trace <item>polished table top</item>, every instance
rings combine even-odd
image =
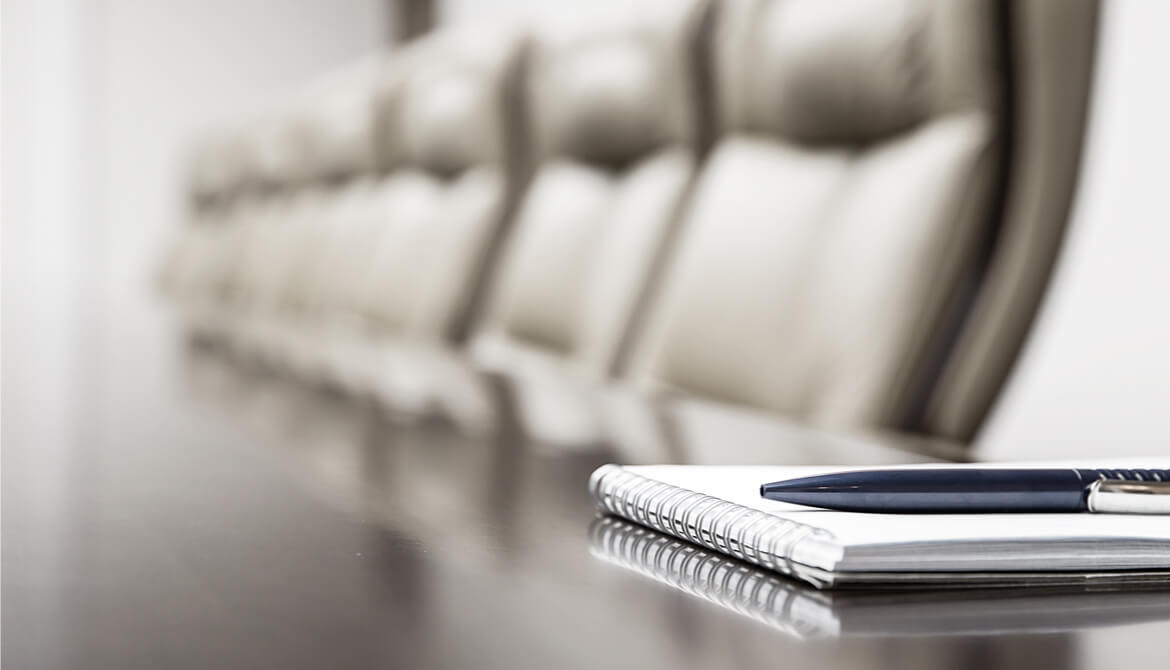
[[[67,445],[5,444],[3,519],[3,662],[13,668],[255,667],[694,668],[769,667],[856,668],[1027,667],[1159,667],[1170,631],[1170,592],[1103,593],[1061,592],[824,593],[616,520],[598,518],[585,491],[589,472],[605,462],[748,462],[825,463],[922,461],[935,445],[914,444],[905,452],[872,441],[801,429],[768,417],[691,402],[650,406],[619,395],[606,416],[625,417],[616,433],[578,426],[575,438],[533,439],[517,418],[504,419],[490,429],[390,414],[371,402],[252,368],[211,346],[164,349],[165,360],[141,360],[74,410],[81,418]],[[489,376],[483,384],[514,415],[533,398]]]

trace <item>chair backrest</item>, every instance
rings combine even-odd
[[[381,328],[412,337],[447,341],[463,339],[480,300],[480,290],[490,269],[524,173],[516,116],[510,112],[517,107],[517,81],[523,65],[523,41],[515,32],[454,29],[431,35],[396,52],[377,97],[374,142],[383,176],[369,191],[364,211],[356,211],[368,234],[352,236],[354,257],[366,253],[369,263],[357,272],[336,272],[348,285],[342,289],[347,306]]]
[[[966,286],[998,218],[1004,166],[1004,94],[1001,4],[976,0],[879,0],[873,1],[747,0],[723,2],[715,30],[713,67],[721,134],[699,179],[635,366],[636,376],[653,386],[682,389],[719,399],[761,407],[818,422],[886,426],[904,424],[967,304]]]
[[[995,402],[1028,335],[1057,258],[1076,191],[1092,83],[1100,9],[1098,0],[1018,0],[1009,3],[1012,117],[1011,122],[1010,170],[1000,231],[986,257],[986,273],[975,297],[975,303],[937,380],[909,428],[962,441],[972,439]]]
[[[375,169],[373,95],[387,63],[395,61],[394,54],[375,52],[364,57],[318,75],[310,81],[272,97],[253,113],[244,130],[243,180],[250,191],[264,193],[292,191],[340,182]]]
[[[600,25],[547,26],[537,31],[527,81],[537,162],[532,180],[523,197],[485,319],[473,350],[480,361],[493,366],[507,366],[509,358],[536,353],[564,361],[590,375],[605,376],[612,371],[650,275],[692,177],[700,132],[695,113],[695,75],[692,61],[706,19],[705,2],[693,2],[653,8]]]
[[[244,133],[239,127],[223,124],[205,131],[192,144],[186,163],[186,190],[189,208],[198,211],[208,211],[227,208],[234,196],[245,189],[248,178],[248,148]]]
[[[1056,258],[1075,189],[1094,55],[1099,0],[669,0],[645,5],[606,25],[563,25],[539,30],[531,40],[477,26],[445,30],[322,77],[249,118],[209,135],[190,162],[192,221],[178,237],[159,282],[178,300],[202,306],[302,307],[351,313],[394,332],[433,341],[461,342],[478,321],[472,354],[486,364],[549,357],[597,377],[626,372],[651,387],[677,389],[819,421],[895,428],[968,441],[992,406],[1024,341]]]
[[[301,87],[283,93],[236,123],[215,128],[198,142],[188,164],[188,188],[191,224],[181,230],[169,262],[162,279],[169,284],[172,276],[204,276],[202,292],[225,307],[247,312],[259,307],[271,308],[285,296],[299,297],[312,272],[305,272],[297,241],[316,228],[330,207],[334,185],[373,170],[372,95],[385,56],[379,53],[330,72]]]
[[[221,258],[229,247],[228,238],[235,234],[227,228],[235,204],[250,187],[247,135],[238,124],[231,125],[224,123],[204,131],[193,143],[186,161],[186,203],[185,222],[171,240],[157,275],[159,287],[170,298],[187,307],[214,300],[215,286],[223,284],[231,269]]]

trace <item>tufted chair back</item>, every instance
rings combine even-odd
[[[695,79],[691,61],[707,16],[704,2],[674,3],[602,25],[545,27],[535,39],[528,81],[538,165],[522,199],[486,319],[474,347],[477,358],[490,365],[507,367],[509,358],[534,353],[567,362],[590,375],[605,376],[613,370],[652,271],[694,172],[699,131],[695,110]]]
[[[724,2],[714,34],[713,67],[720,137],[700,177],[635,364],[636,375],[646,383],[778,411],[819,423],[899,427],[906,421],[967,305],[966,285],[999,214],[1003,172],[1004,115],[1001,4],[979,0],[748,0]]]
[[[419,339],[445,341],[461,339],[466,332],[523,173],[518,145],[516,121],[507,111],[517,105],[515,81],[522,66],[523,41],[511,32],[454,29],[431,35],[400,50],[386,68],[373,104],[375,110],[370,139],[381,176],[361,186],[359,199],[341,209],[343,231],[323,253],[329,268],[321,273],[324,305],[356,314],[379,330]]]

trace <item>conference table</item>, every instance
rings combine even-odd
[[[1133,591],[1039,590],[821,591],[612,518],[598,516],[585,489],[590,472],[604,463],[684,463],[889,464],[960,458],[966,453],[946,443],[873,433],[865,435],[797,425],[776,416],[692,399],[655,397],[617,386],[602,392],[569,385],[554,390],[500,374],[469,372],[482,402],[446,414],[390,410],[372,394],[356,394],[248,361],[213,341],[175,337],[175,346],[126,356],[127,365],[92,363],[116,377],[67,410],[76,420],[59,445],[5,444],[3,575],[3,660],[12,668],[683,668],[1012,668],[1163,667],[1170,630],[1170,588]]]

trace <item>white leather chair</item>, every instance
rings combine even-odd
[[[590,424],[587,408],[577,406],[579,386],[607,379],[616,370],[662,248],[670,236],[695,169],[701,132],[695,61],[708,16],[708,3],[690,2],[658,6],[602,23],[545,27],[535,35],[528,85],[537,162],[531,183],[524,193],[486,314],[472,344],[473,357],[482,366],[509,374],[515,379],[522,406],[528,406],[528,430],[552,441],[581,441],[580,431]]]
[[[537,431],[576,442],[596,422],[581,390],[617,374],[648,388],[685,392],[828,423],[907,430],[968,442],[992,405],[1027,334],[1056,255],[1075,186],[1093,56],[1097,0],[839,0],[696,0],[632,10],[605,25],[573,24],[539,29],[526,73],[520,40],[474,27],[441,31],[394,53],[331,74],[204,141],[191,166],[193,215],[160,277],[164,289],[188,307],[193,322],[277,363],[356,388],[380,387],[410,405],[430,393],[424,370],[468,339],[476,363],[514,376]],[[527,182],[529,148],[537,165]]]
[[[998,398],[1025,343],[1056,263],[1076,192],[1089,108],[1101,3],[1096,0],[1017,0],[1006,3],[1009,42],[1005,45],[1010,59],[1011,137],[1002,215],[997,233],[983,253],[981,281],[974,287],[971,309],[957,333],[952,348],[941,362],[933,385],[927,388],[903,428],[970,443]]]
[[[185,305],[189,321],[246,349],[264,346],[253,337],[261,312],[272,310],[277,291],[261,285],[276,268],[293,273],[292,247],[287,243],[300,226],[280,225],[284,220],[302,222],[312,209],[322,209],[330,199],[327,186],[373,170],[372,102],[382,57],[371,57],[333,71],[306,85],[275,97],[233,124],[220,124],[197,140],[188,163],[188,190],[191,223],[182,227],[173,241],[159,277],[163,290]],[[195,288],[194,276],[203,276],[202,288]],[[179,289],[180,277],[187,277],[187,288]],[[211,244],[207,240],[220,238],[223,243]]]
[[[224,226],[231,220],[233,205],[245,189],[246,177],[247,150],[244,135],[237,125],[219,124],[200,135],[187,158],[185,220],[168,242],[155,278],[159,291],[178,307],[187,326],[199,330],[210,325],[208,318],[217,308],[218,297],[214,294],[215,274],[229,272],[217,256],[217,247],[226,252],[227,243],[218,246],[214,241],[231,235]]]
[[[378,170],[335,214],[330,234],[306,249],[313,256],[312,270],[300,278],[301,310],[294,326],[283,330],[296,333],[288,363],[295,368],[355,390],[369,390],[384,382],[396,352],[440,349],[460,343],[479,302],[479,291],[489,270],[523,174],[517,150],[516,120],[505,110],[516,107],[516,81],[522,65],[523,41],[514,31],[455,30],[433,34],[396,52],[384,73],[373,100],[374,118],[369,137]]]
[[[714,73],[720,136],[701,174],[633,366],[634,376],[649,388],[670,389],[779,412],[815,422],[861,426],[899,426],[905,421],[961,316],[969,306],[965,284],[974,278],[979,254],[1001,211],[1005,105],[999,5],[978,0],[851,0],[847,2],[747,0],[722,2],[714,36]]]

